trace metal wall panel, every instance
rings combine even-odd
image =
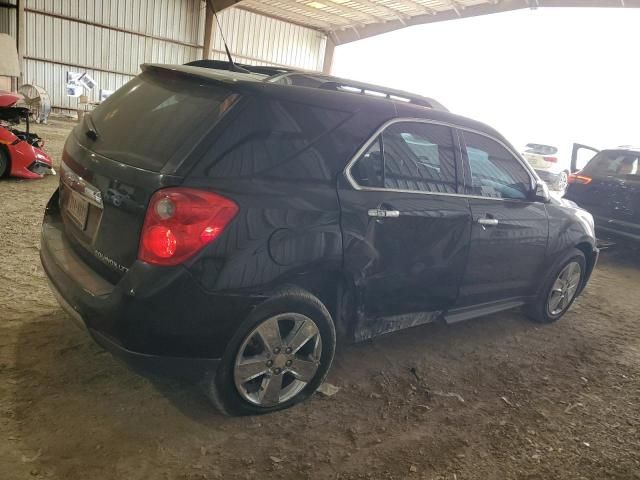
[[[110,27],[126,29],[146,35],[161,37],[192,44],[202,44],[203,25],[200,18],[203,14],[204,5],[201,0],[27,0],[25,6],[27,10],[37,10],[60,15],[68,16],[82,20],[101,24]]]
[[[97,86],[87,94],[90,101],[98,101],[100,89],[115,90],[139,72],[139,64],[152,62],[182,64],[202,57],[202,45],[204,37],[205,5],[204,0],[26,0],[25,8],[26,38],[24,72],[24,82],[39,85],[47,90],[55,107],[72,110],[77,109],[78,99],[67,97],[65,90],[67,71],[86,72],[97,81]],[[314,70],[322,70],[326,37],[323,33],[256,14],[245,10],[229,8],[219,14],[222,29],[236,60],[240,63],[285,66]],[[220,32],[214,27],[213,58],[226,60]],[[0,29],[6,21],[0,8]]]
[[[44,87],[48,92],[50,96],[52,105],[59,109],[77,110],[79,107],[78,98],[68,97],[65,92],[66,78],[66,72],[71,71],[80,71],[88,73],[96,82],[97,84],[89,98],[97,101],[100,89],[115,90],[132,78],[130,75],[124,75],[104,72],[88,69],[80,70],[73,65],[55,64],[43,61],[30,59],[26,59],[24,63],[24,69],[25,83],[30,83]]]
[[[204,35],[204,14],[200,0],[27,0],[25,19],[26,23],[25,82],[40,85],[48,91],[56,107],[77,109],[77,99],[67,97],[64,89],[67,71],[86,72],[97,81],[97,86],[87,94],[90,101],[98,101],[100,89],[114,90],[119,87],[139,72],[139,65],[143,63],[184,63],[201,57],[201,39]]]
[[[16,34],[16,9],[14,8],[4,6],[0,6],[0,33],[8,34],[15,38]],[[12,5],[16,4],[15,0],[5,1],[3,2]]]
[[[222,31],[232,52],[239,63],[262,65],[272,65],[285,66],[311,70],[322,70],[326,40],[326,35],[318,31],[257,14],[249,11],[237,8],[223,10],[219,15]],[[224,46],[220,32],[216,29],[214,33],[213,58],[218,59],[226,59],[224,52]]]

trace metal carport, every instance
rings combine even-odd
[[[318,30],[327,35],[327,41],[323,69],[326,74],[330,71],[334,48],[339,45],[377,35],[410,26],[509,11],[527,8],[550,7],[595,7],[636,8],[640,7],[640,0],[240,0],[206,0],[218,11],[231,7],[245,9],[266,16]]]

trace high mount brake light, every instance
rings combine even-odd
[[[139,260],[156,265],[171,266],[180,264],[195,254],[218,237],[237,213],[238,207],[233,201],[210,191],[179,187],[160,189],[153,194],[148,206],[141,234],[138,256]]]
[[[586,185],[592,182],[592,178],[591,177],[575,174],[570,174],[568,178],[568,183],[571,184],[581,184]]]

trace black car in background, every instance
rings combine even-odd
[[[105,348],[133,362],[158,363],[164,368],[178,366],[202,374],[212,399],[225,411],[236,414],[262,413],[288,407],[310,396],[322,382],[333,360],[337,334],[354,341],[440,319],[453,322],[522,306],[535,322],[553,322],[562,316],[586,284],[598,256],[590,213],[549,197],[546,186],[500,134],[484,124],[452,114],[433,99],[327,76],[285,71],[273,77],[188,66],[143,65],[143,72],[108,98],[73,130],[64,147],[60,185],[47,206],[42,229],[41,260],[59,303]]]
[[[565,198],[573,201],[590,212],[594,218],[598,235],[611,234],[633,240],[640,241],[640,148],[624,147],[602,150],[580,170],[569,176],[569,184]],[[574,157],[573,170],[576,170],[574,147]]]

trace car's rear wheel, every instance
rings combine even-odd
[[[314,392],[324,379],[333,359],[336,341],[335,330],[330,314],[319,300],[307,292],[297,289],[290,289],[261,304],[240,327],[229,344],[216,375],[207,381],[208,392],[214,403],[225,413],[237,415],[260,414],[287,408],[304,400]]]
[[[529,306],[527,313],[532,320],[541,323],[550,323],[556,321],[564,315],[576,298],[584,281],[586,270],[586,263],[584,254],[579,249],[575,249],[568,257],[555,268],[548,277],[535,302]]]
[[[0,147],[0,179],[8,174],[9,166],[9,159],[7,151],[1,146]]]

